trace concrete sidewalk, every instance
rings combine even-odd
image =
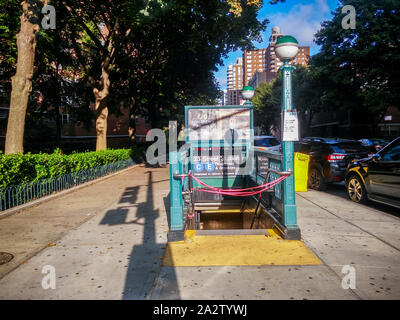
[[[108,179],[14,215],[0,220],[0,251],[11,252],[16,256],[11,262],[0,267],[0,299],[340,299],[400,299],[400,220],[368,207],[359,205],[330,194],[314,191],[296,194],[298,217],[304,243],[325,263],[320,266],[200,267],[161,267],[161,259],[166,248],[168,226],[167,211],[169,204],[169,168],[147,168],[141,165]],[[342,268],[345,264],[353,266],[356,272],[356,290],[342,288]],[[46,275],[41,273],[45,265],[55,266],[56,276],[56,289],[42,289],[42,280]]]

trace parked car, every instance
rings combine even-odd
[[[325,190],[328,183],[343,181],[345,177],[348,163],[354,159],[366,158],[370,152],[369,148],[362,145],[359,141],[353,140],[334,138],[308,137],[299,142],[295,142],[295,152],[305,153],[310,155],[308,182],[309,187],[316,190]]]
[[[254,139],[254,147],[260,150],[277,151],[279,152],[281,149],[281,143],[276,137],[272,136],[255,136]]]
[[[367,199],[387,204],[395,207],[400,208],[400,136],[371,156],[352,162],[348,165],[348,169],[346,175],[346,186],[348,195],[351,200],[360,203],[365,203]]]
[[[389,140],[380,138],[364,138],[366,139],[361,139],[359,140],[364,146],[371,147],[374,152],[376,152],[383,148],[383,147],[389,143]]]

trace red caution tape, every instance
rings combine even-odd
[[[198,178],[191,174],[189,174],[194,180],[207,189],[199,188],[197,190],[202,192],[218,194],[234,196],[249,196],[253,195],[260,194],[273,187],[288,177],[288,175],[282,176],[270,182],[257,186],[248,188],[240,189],[225,189],[217,188],[210,186],[206,184]],[[254,190],[259,189],[261,190]]]

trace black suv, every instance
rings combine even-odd
[[[310,155],[308,182],[309,187],[316,190],[325,190],[328,184],[326,183],[344,181],[348,163],[354,159],[359,159],[367,157],[371,153],[369,149],[361,144],[359,141],[353,140],[331,138],[309,137],[310,138],[305,138],[300,142],[295,142],[295,152],[305,153]]]
[[[378,202],[384,203],[395,207],[400,208],[400,137],[398,137],[376,153],[373,156],[350,163],[346,175],[346,186],[348,195],[350,199],[356,202],[362,203],[369,199]]]

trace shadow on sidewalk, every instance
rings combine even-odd
[[[143,225],[142,244],[133,246],[130,256],[122,299],[151,299],[152,290],[158,277],[165,249],[165,244],[161,243],[157,243],[155,225],[155,221],[160,215],[159,209],[155,209],[154,203],[154,197],[158,196],[153,189],[153,183],[158,183],[153,181],[153,171],[145,171],[148,176],[147,183],[148,188],[145,200],[138,200],[139,186],[127,188],[119,201],[120,207],[114,210],[107,211],[100,224],[113,225],[129,224],[131,223]],[[167,273],[168,290],[174,299],[179,299],[179,291],[174,268],[170,268]],[[137,206],[135,220],[130,221],[126,221],[129,210],[131,206]],[[164,197],[164,203],[168,220],[169,218],[169,205],[167,206]],[[133,238],[136,235],[132,234]]]
[[[171,218],[169,213],[170,207],[170,193],[169,191],[168,195],[163,198],[163,199],[165,210],[167,214],[168,229],[170,230],[171,226],[171,222],[170,218]]]

